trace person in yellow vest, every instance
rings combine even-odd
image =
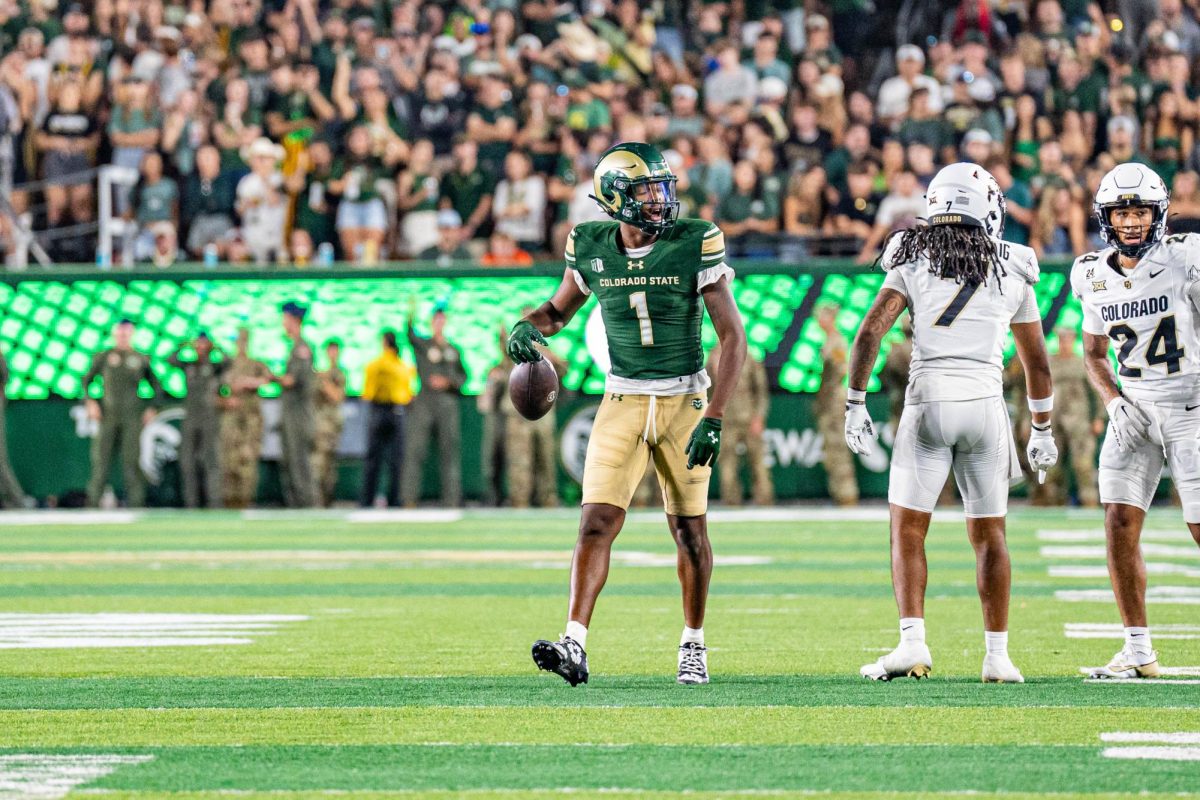
[[[368,416],[366,461],[364,467],[360,501],[361,507],[370,507],[374,503],[381,466],[386,461],[388,467],[387,500],[388,506],[399,506],[404,438],[404,422],[405,408],[413,399],[412,383],[416,375],[415,367],[399,357],[396,333],[386,329],[382,334],[383,352],[366,366],[362,396]]]

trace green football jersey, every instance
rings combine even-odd
[[[703,369],[704,357],[701,341],[701,327],[704,311],[699,290],[730,272],[724,264],[725,250],[723,233],[713,223],[696,219],[680,219],[668,234],[656,241],[648,254],[635,258],[618,249],[619,222],[588,222],[575,226],[568,238],[565,256],[568,268],[573,269],[587,288],[598,299],[606,331],[613,376],[633,380],[661,380],[693,375]]]

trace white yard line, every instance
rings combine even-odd
[[[1118,623],[1066,623],[1064,627],[1064,634],[1066,638],[1077,639],[1115,639],[1120,640],[1124,638],[1124,627]],[[1153,639],[1200,639],[1200,626],[1179,624],[1175,625],[1154,625],[1153,634]]]
[[[1200,762],[1200,747],[1167,747],[1145,746],[1105,748],[1102,752],[1102,757],[1114,759],[1123,759]]]
[[[0,650],[215,646],[252,644],[257,637],[273,635],[283,624],[308,620],[308,616],[290,615],[134,614],[0,614]]]
[[[77,511],[65,510],[46,510],[42,511],[0,511],[0,526],[33,526],[52,525],[56,526],[77,525],[122,525],[137,522],[145,516],[142,512],[118,510],[108,511],[84,510]]]
[[[1106,535],[1103,528],[1093,529],[1038,529],[1035,536],[1039,541],[1065,543],[1074,542],[1106,542]],[[1143,530],[1141,540],[1146,541],[1186,543],[1191,539],[1186,529],[1181,529],[1175,530],[1161,530],[1147,529]]]
[[[19,754],[0,756],[0,800],[54,800],[65,797],[77,787],[104,777],[122,766],[141,764],[153,759],[153,755],[71,755]]]
[[[1109,743],[1140,743],[1200,745],[1200,732],[1101,732],[1100,737],[1101,741]]]
[[[1049,559],[1096,559],[1103,560],[1107,558],[1106,548],[1102,545],[1050,545],[1039,548],[1039,553],[1041,557]],[[1151,556],[1200,560],[1200,549],[1193,544],[1189,546],[1179,546],[1150,543],[1143,543],[1141,548],[1144,556]]]

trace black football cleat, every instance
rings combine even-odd
[[[582,647],[574,639],[564,636],[558,641],[539,640],[532,645],[532,657],[539,669],[555,673],[560,676],[572,686],[587,683],[589,674],[586,653]]]

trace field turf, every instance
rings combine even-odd
[[[677,687],[673,670],[681,620],[673,548],[660,515],[635,514],[618,541],[616,559],[588,639],[592,683],[574,689],[533,667],[528,646],[562,631],[576,513],[364,515],[342,513],[0,517],[0,797],[217,797],[388,796],[548,797],[569,794],[641,797],[803,796],[881,798],[1001,793],[1012,799],[1200,795],[1200,553],[1173,508],[1152,512],[1145,544],[1152,588],[1151,625],[1167,676],[1155,682],[1085,682],[1079,668],[1104,663],[1120,646],[1120,627],[1104,570],[1101,517],[1093,512],[1015,511],[1009,527],[1015,579],[1010,651],[1027,678],[1026,685],[980,685],[983,644],[972,556],[959,515],[938,516],[930,535],[927,625],[935,665],[932,679],[881,684],[858,678],[858,668],[896,644],[883,508],[843,515],[815,508],[753,514],[718,511],[710,523],[717,561],[706,627],[713,683],[703,687]]]

